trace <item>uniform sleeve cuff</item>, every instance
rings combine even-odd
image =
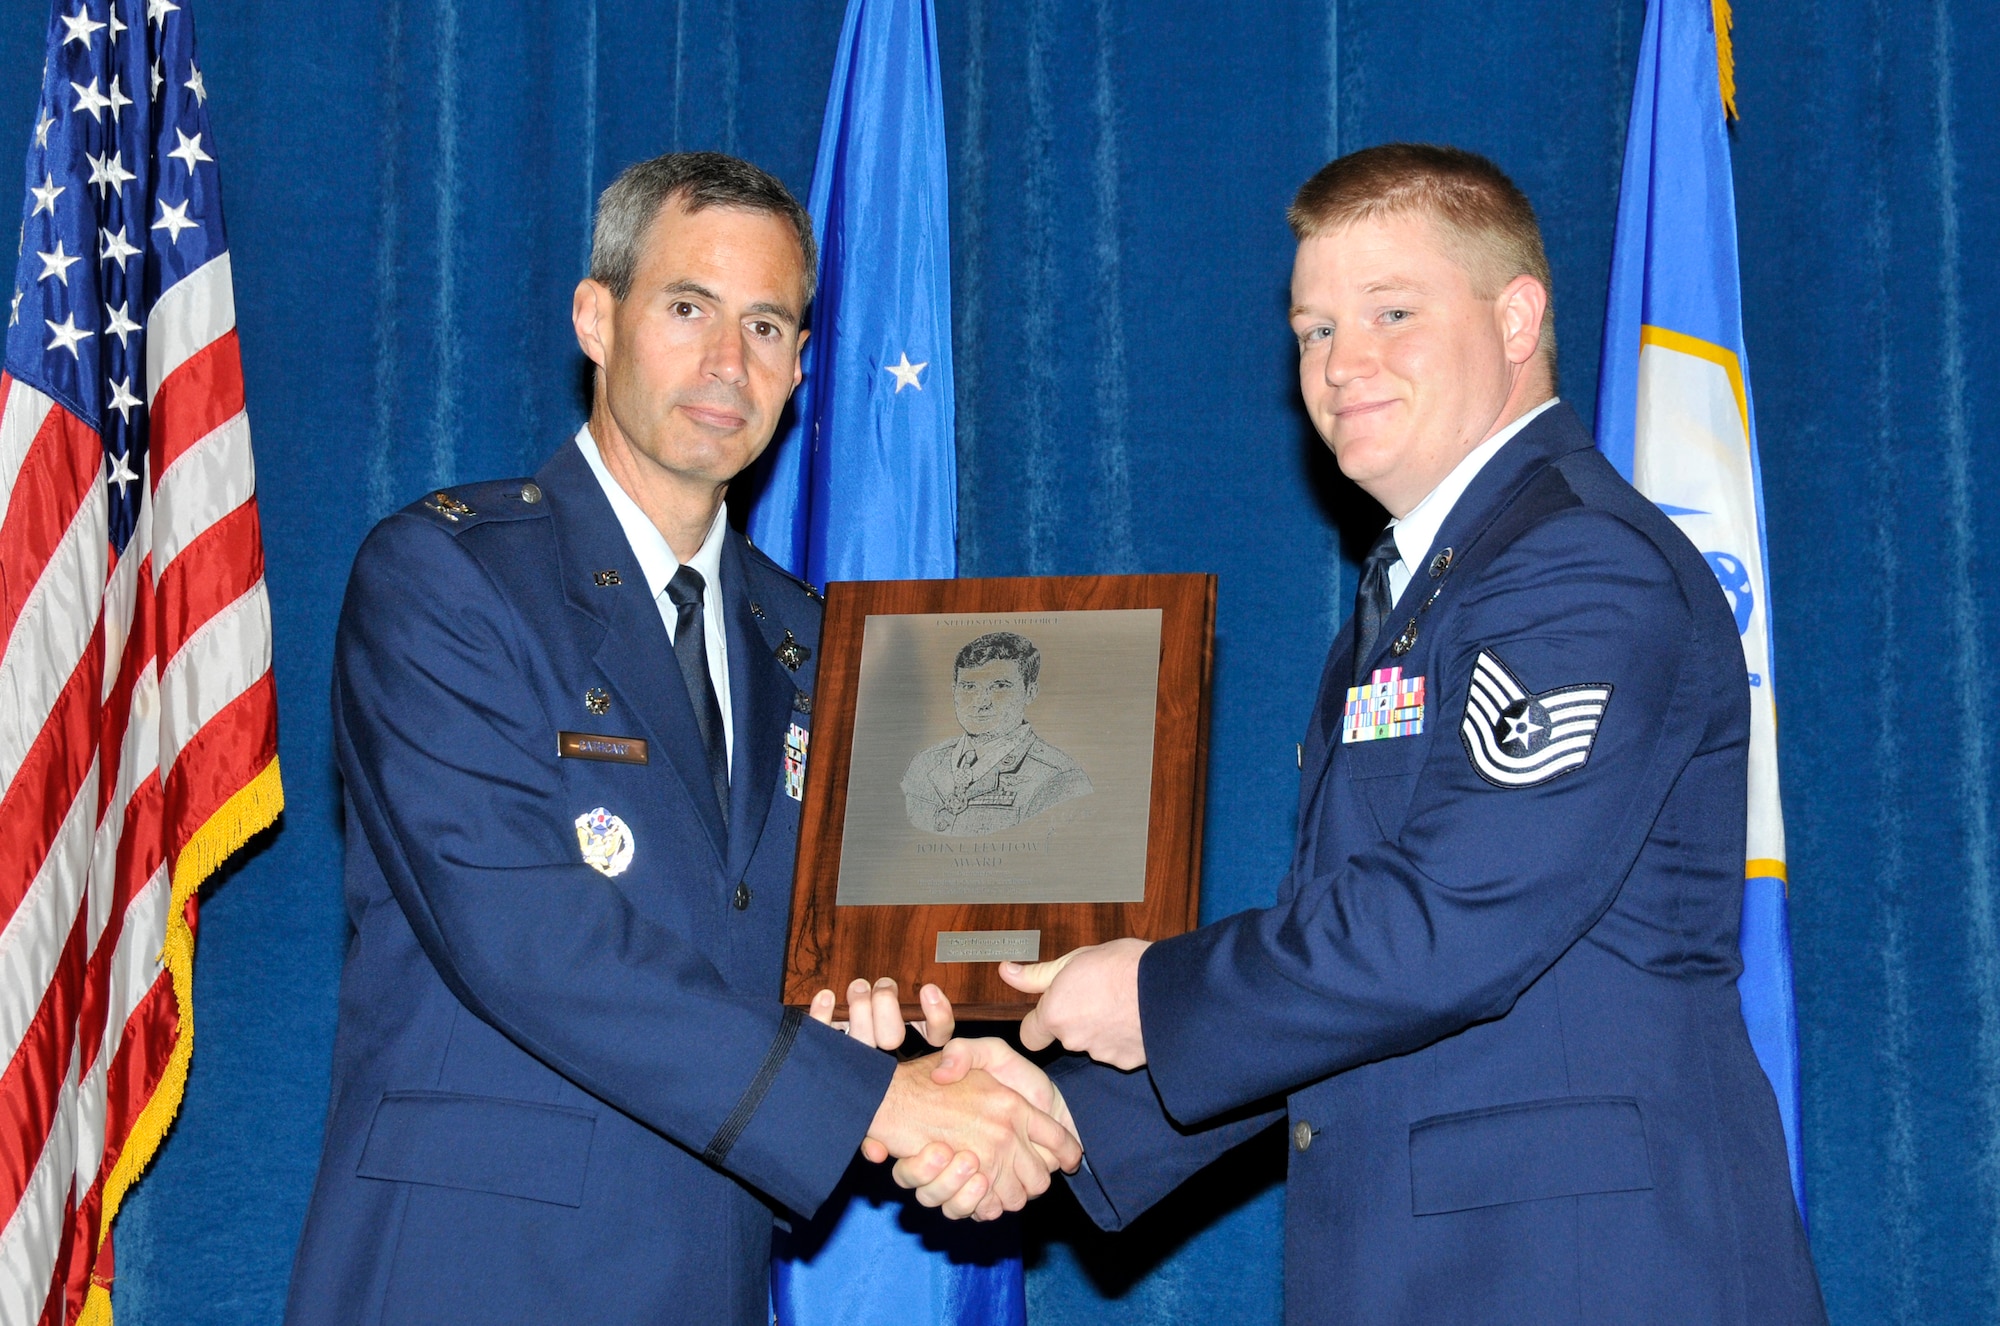
[[[854,1157],[886,1093],[895,1068],[894,1058],[802,1016],[802,1010],[789,1010],[772,1048],[777,1051],[791,1026],[791,1043],[774,1066],[767,1057],[761,1099],[748,1099],[760,1083],[754,1078],[737,1109],[752,1107],[731,1138],[724,1136],[733,1126],[726,1122],[710,1148],[710,1159],[796,1213],[809,1217],[830,1195]]]

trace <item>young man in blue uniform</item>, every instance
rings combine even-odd
[[[746,163],[714,154],[678,154],[635,165],[601,199],[589,277],[576,290],[572,321],[597,374],[590,421],[534,477],[441,490],[380,524],[358,553],[335,645],[334,730],[348,822],[346,892],[354,933],[344,971],[324,1155],[295,1265],[287,1316],[293,1322],[763,1322],[773,1213],[813,1213],[856,1155],[954,1155],[952,1215],[1016,1209],[1078,1151],[1062,1127],[989,1076],[947,1085],[874,1049],[902,1039],[893,989],[850,991],[856,1039],[830,1029],[830,993],[806,1014],[778,1003],[820,618],[819,599],[730,530],[721,505],[729,482],[762,452],[796,383],[813,267],[811,223],[780,183]],[[925,1011],[948,1023],[949,1006],[927,989]]]
[[[1297,851],[1276,903],[1152,946],[1129,938],[1002,974],[1043,997],[1022,1038],[1086,1053],[1051,1070],[1086,1154],[1071,1187],[1099,1225],[1117,1229],[1237,1141],[1283,1117],[1289,1142],[1285,1303],[1293,1322],[1817,1324],[1825,1317],[1791,1189],[1776,1104],[1744,1031],[1737,993],[1749,691],[1729,606],[1698,551],[1603,460],[1571,410],[1557,400],[1547,264],[1530,204],[1490,161],[1452,149],[1389,144],[1334,161],[1302,188],[1290,215],[1298,240],[1291,315],[1305,403],[1341,468],[1393,517],[1364,563],[1355,614],[1333,645],[1304,744]],[[950,1047],[941,1076],[976,1062],[1006,1076],[1016,1061],[988,1047]],[[922,1157],[898,1171],[935,1201],[950,1187]]]

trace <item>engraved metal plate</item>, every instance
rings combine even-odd
[[[1039,961],[1040,930],[989,930],[983,931],[938,932],[936,944],[935,961],[941,963],[966,962]]]

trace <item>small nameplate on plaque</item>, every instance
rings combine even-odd
[[[647,742],[643,739],[582,733],[559,730],[559,757],[607,761],[642,765],[648,763]]]
[[[1017,961],[1034,962],[1039,960],[1040,930],[989,930],[985,931],[941,932],[937,934],[935,961],[940,963]]]

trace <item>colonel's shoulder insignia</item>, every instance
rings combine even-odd
[[[627,869],[633,857],[635,844],[630,829],[620,817],[600,807],[577,816],[575,826],[579,845],[586,864],[608,877],[620,875]]]
[[[1537,694],[1530,693],[1495,655],[1483,650],[1475,661],[1460,734],[1475,771],[1488,782],[1503,789],[1535,786],[1585,766],[1614,687],[1607,683],[1587,683],[1557,688]]]
[[[408,509],[455,533],[477,525],[500,521],[529,519],[546,514],[543,490],[532,480],[513,479],[470,483],[447,490],[441,489],[426,495]]]

